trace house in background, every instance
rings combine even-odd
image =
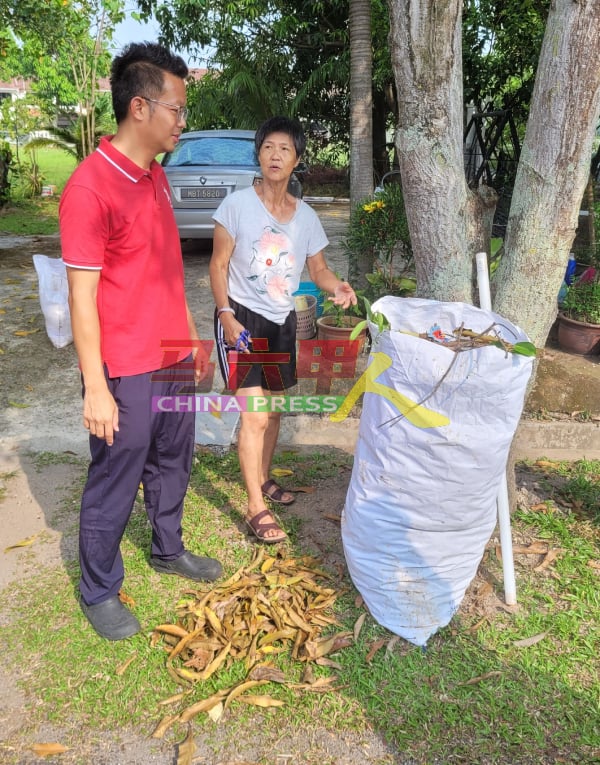
[[[0,102],[5,99],[9,98],[14,101],[25,96],[30,86],[30,81],[20,77],[15,77],[8,81],[0,81]]]

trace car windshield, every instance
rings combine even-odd
[[[186,139],[183,135],[173,152],[165,157],[164,164],[172,167],[190,165],[215,166],[247,166],[257,165],[253,139],[222,137],[199,137]]]

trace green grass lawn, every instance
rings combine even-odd
[[[62,190],[77,164],[76,159],[60,149],[50,148],[37,149],[37,159],[45,179],[43,185],[55,185],[59,194]]]
[[[58,232],[58,203],[59,195],[76,166],[76,159],[58,148],[37,149],[36,155],[43,179],[43,185],[51,185],[56,187],[55,196],[28,198],[24,197],[18,178],[13,175],[11,186],[13,195],[11,201],[0,210],[0,233],[19,235],[50,235]],[[30,159],[26,151],[21,150],[20,158],[23,163]]]
[[[61,192],[77,164],[75,158],[58,148],[39,148],[36,152],[37,159],[43,179],[43,185],[56,187],[56,195],[52,197],[25,198],[17,178],[13,176],[11,200],[4,208],[0,208],[0,234],[19,235],[50,235],[58,232],[58,200]],[[340,184],[327,184],[319,182],[306,186],[305,193],[309,195],[326,196],[347,196],[347,189],[341,189]],[[30,159],[28,153],[21,148],[20,160],[25,163]],[[162,154],[156,160],[160,161]]]
[[[355,634],[350,646],[331,655],[332,664],[314,668],[314,678],[333,677],[333,688],[317,693],[294,689],[307,668],[282,645],[264,658],[291,682],[269,682],[255,691],[283,705],[266,710],[234,702],[219,725],[226,727],[230,740],[250,741],[259,726],[265,743],[293,731],[329,731],[335,736],[375,731],[413,765],[567,765],[600,763],[599,571],[600,567],[600,462],[537,463],[529,467],[535,480],[550,487],[546,504],[520,508],[513,516],[513,538],[534,543],[553,553],[547,557],[524,555],[517,561],[518,607],[463,611],[429,640],[426,651],[394,637],[367,614],[344,570],[331,572],[339,594],[334,611],[340,625],[325,631]],[[127,574],[126,591],[145,630],[129,640],[113,644],[96,637],[73,600],[78,573],[76,564],[51,568],[2,592],[4,618],[0,633],[5,658],[29,694],[28,722],[32,732],[45,720],[64,725],[73,733],[62,742],[76,748],[82,728],[89,726],[115,731],[130,725],[149,736],[160,720],[241,681],[248,669],[233,656],[206,682],[187,682],[169,670],[168,652],[173,649],[151,627],[177,620],[177,614],[210,586],[194,587],[150,572],[147,563],[150,530],[139,498],[122,545]],[[223,561],[227,576],[250,562],[258,547],[240,535],[238,511],[245,501],[236,454],[197,454],[186,502],[184,533],[191,549],[201,549]],[[295,485],[313,486],[326,496],[328,479],[352,462],[347,454],[315,452],[277,454],[277,466],[293,471]],[[502,566],[492,546],[483,557],[491,588],[501,591]],[[190,722],[194,734],[210,738],[217,725],[203,711]],[[285,518],[291,544],[281,553],[292,558],[306,552],[297,542],[297,521]],[[320,752],[293,759],[301,765],[338,765]],[[182,741],[189,727],[175,720],[165,736],[170,742]],[[76,531],[78,486],[67,511]],[[19,763],[19,753],[7,751],[7,763]],[[376,765],[392,765],[397,759],[384,757]],[[265,753],[259,765],[275,765]]]

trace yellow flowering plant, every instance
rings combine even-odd
[[[365,290],[365,297],[372,301],[385,294],[392,295],[405,295],[413,293],[416,285],[412,273],[412,250],[400,184],[390,184],[373,199],[363,200],[351,211],[348,232],[342,244],[349,257],[349,274],[351,282],[356,282],[360,270],[367,266],[366,279],[369,285]]]

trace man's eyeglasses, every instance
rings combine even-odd
[[[187,107],[183,106],[179,106],[144,96],[140,96],[145,100],[149,102],[156,103],[164,106],[170,110],[176,113],[177,117],[177,121],[186,121],[189,112]]]

